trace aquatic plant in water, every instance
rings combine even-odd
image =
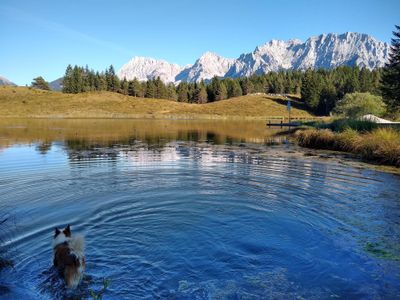
[[[400,260],[400,255],[397,255],[393,253],[388,249],[382,248],[384,247],[380,244],[376,242],[367,242],[365,246],[364,245],[364,250],[369,253],[376,257],[381,259],[392,260]]]
[[[106,278],[104,278],[103,281],[103,286],[99,291],[95,291],[91,290],[89,292],[93,300],[99,300],[103,299],[103,296],[105,292],[109,286],[110,284],[110,280]]]

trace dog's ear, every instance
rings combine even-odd
[[[56,226],[55,230],[55,234],[54,237],[58,237],[56,236],[61,233],[61,232]]]
[[[71,237],[71,233],[70,226],[68,223],[68,225],[63,231],[66,237]]]

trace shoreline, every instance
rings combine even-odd
[[[371,131],[366,131],[360,132],[349,128],[341,132],[334,132],[329,129],[305,129],[296,131],[293,135],[294,139],[299,146],[310,149],[326,150],[331,151],[338,151],[357,156],[362,160],[374,164],[386,166],[391,166],[400,170],[400,132],[395,129],[389,128],[377,128]]]
[[[39,116],[21,116],[17,115],[13,116],[7,115],[6,116],[0,115],[0,118],[7,119],[47,119],[51,120],[58,119],[62,120],[79,119],[89,119],[122,120],[185,120],[192,120],[197,121],[208,120],[247,121],[263,121],[267,122],[269,120],[279,119],[280,121],[280,116],[267,116],[263,117],[255,116],[234,116],[228,115],[224,116],[218,115],[208,115],[204,114],[196,115],[155,115],[151,114],[147,115],[141,115],[137,115],[121,116],[67,116],[64,115],[60,116],[47,115]],[[313,120],[316,118],[307,118],[307,120]]]

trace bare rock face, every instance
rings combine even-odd
[[[228,59],[211,52],[206,52],[192,65],[182,67],[165,61],[142,57],[135,57],[119,70],[118,75],[121,79],[125,77],[129,80],[136,78],[141,81],[159,77],[165,82],[172,82],[176,84],[182,81],[191,82],[197,82],[203,80],[208,80],[215,76],[222,77],[233,77],[250,76],[254,74],[261,74],[269,71],[290,70],[304,70],[310,68],[315,69],[324,68],[329,69],[344,65],[372,69],[383,67],[388,58],[390,46],[386,43],[378,41],[370,35],[349,32],[342,34],[336,34],[332,33],[311,37],[304,42],[296,39],[286,41],[272,40],[255,48],[253,52],[240,55],[237,59]]]
[[[141,81],[145,81],[149,79],[160,77],[161,80],[165,82],[175,82],[175,77],[184,69],[176,64],[169,63],[163,60],[157,60],[152,58],[142,57],[134,57],[118,71],[117,76],[122,79],[125,78],[129,80],[136,78]]]

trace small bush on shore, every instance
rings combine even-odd
[[[354,145],[358,144],[359,138],[359,134],[356,130],[349,128],[347,128],[347,129],[340,133],[335,136],[335,150],[351,152],[354,150]]]
[[[379,161],[385,164],[394,165],[400,167],[400,133],[392,129],[384,128],[379,128],[370,133],[363,135],[354,146],[354,152],[361,154],[362,157],[366,159],[370,159]]]
[[[328,124],[326,124],[326,128],[328,128],[336,132],[342,132],[348,129],[350,129],[361,132],[369,132],[379,127],[376,123],[369,121],[350,119],[337,119]]]
[[[355,119],[367,114],[373,114],[379,116],[383,115],[386,110],[386,106],[382,99],[382,97],[370,94],[371,93],[350,93],[345,95],[343,99],[337,102],[336,107],[335,105],[334,113],[340,116],[345,117],[351,118]]]
[[[303,122],[302,125],[316,128],[321,129],[329,129],[335,132],[342,132],[348,129],[352,129],[361,132],[368,132],[374,129],[378,128],[378,124],[370,121],[353,119],[346,119],[340,118],[342,119],[334,119],[328,122],[320,121],[313,121]]]
[[[400,167],[400,132],[390,128],[379,128],[369,132],[361,133],[349,128],[339,133],[335,133],[328,129],[310,129],[296,132],[296,139],[300,146],[311,148],[344,151],[351,152],[360,155],[362,159],[367,160],[375,161],[379,163]]]
[[[296,132],[296,137],[298,142],[300,146],[312,148],[325,149],[332,149],[334,146],[334,134],[331,130],[327,129],[316,130],[314,129],[308,129],[310,130],[300,131]]]

